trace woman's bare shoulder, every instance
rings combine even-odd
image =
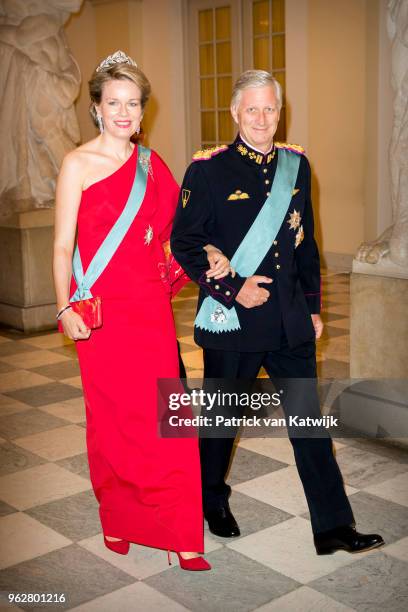
[[[85,189],[88,177],[94,173],[96,168],[101,164],[101,154],[94,140],[92,140],[71,151],[64,157],[60,173],[61,178],[66,177],[67,180],[74,181],[81,189]]]
[[[83,144],[66,154],[63,161],[63,165],[70,168],[73,167],[83,167],[95,161],[100,155],[94,139]]]

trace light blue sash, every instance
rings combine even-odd
[[[147,183],[147,179],[151,150],[138,144],[138,154],[136,174],[127,202],[121,214],[101,245],[89,265],[85,274],[84,273],[79,250],[77,243],[73,257],[73,274],[77,285],[77,289],[69,301],[73,302],[93,297],[90,290],[92,286],[107,266],[126,234],[137,214],[144,199]]]
[[[269,195],[253,223],[249,229],[231,260],[231,265],[240,276],[248,277],[253,275],[271,247],[282,224],[289,207],[298,172],[300,161],[300,155],[279,148],[278,157],[278,164],[271,191]],[[211,296],[207,296],[203,301],[200,309],[195,320],[195,326],[204,330],[219,333],[241,329],[235,306],[229,310],[225,308]]]

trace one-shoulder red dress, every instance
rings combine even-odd
[[[162,244],[168,239],[179,193],[179,187],[164,162],[152,150],[145,197],[138,213],[110,262],[91,289],[93,296],[101,296],[103,309],[103,327],[92,331],[90,339],[76,343],[80,366],[86,408],[88,457],[92,484],[100,506],[100,518],[104,534],[148,546],[179,551],[203,551],[203,526],[199,456],[197,438],[159,438],[157,421],[157,379],[179,376],[177,344],[169,288],[162,278]],[[133,183],[137,166],[137,145],[132,155],[116,172],[92,185],[83,192],[78,215],[78,243],[84,272],[125,206]],[[72,280],[71,296],[76,289],[76,283]]]

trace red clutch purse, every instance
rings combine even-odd
[[[102,304],[101,297],[95,297],[70,303],[71,307],[73,311],[80,315],[88,329],[96,329],[101,327],[103,322],[102,315]],[[63,333],[63,328],[60,319],[58,322],[58,330]]]

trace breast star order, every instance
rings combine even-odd
[[[289,223],[290,229],[296,230],[300,225],[301,217],[299,212],[294,209],[294,212],[289,214],[290,219],[286,222]]]
[[[147,229],[146,230],[144,238],[144,243],[145,245],[149,245],[153,238],[153,228],[149,225]]]

